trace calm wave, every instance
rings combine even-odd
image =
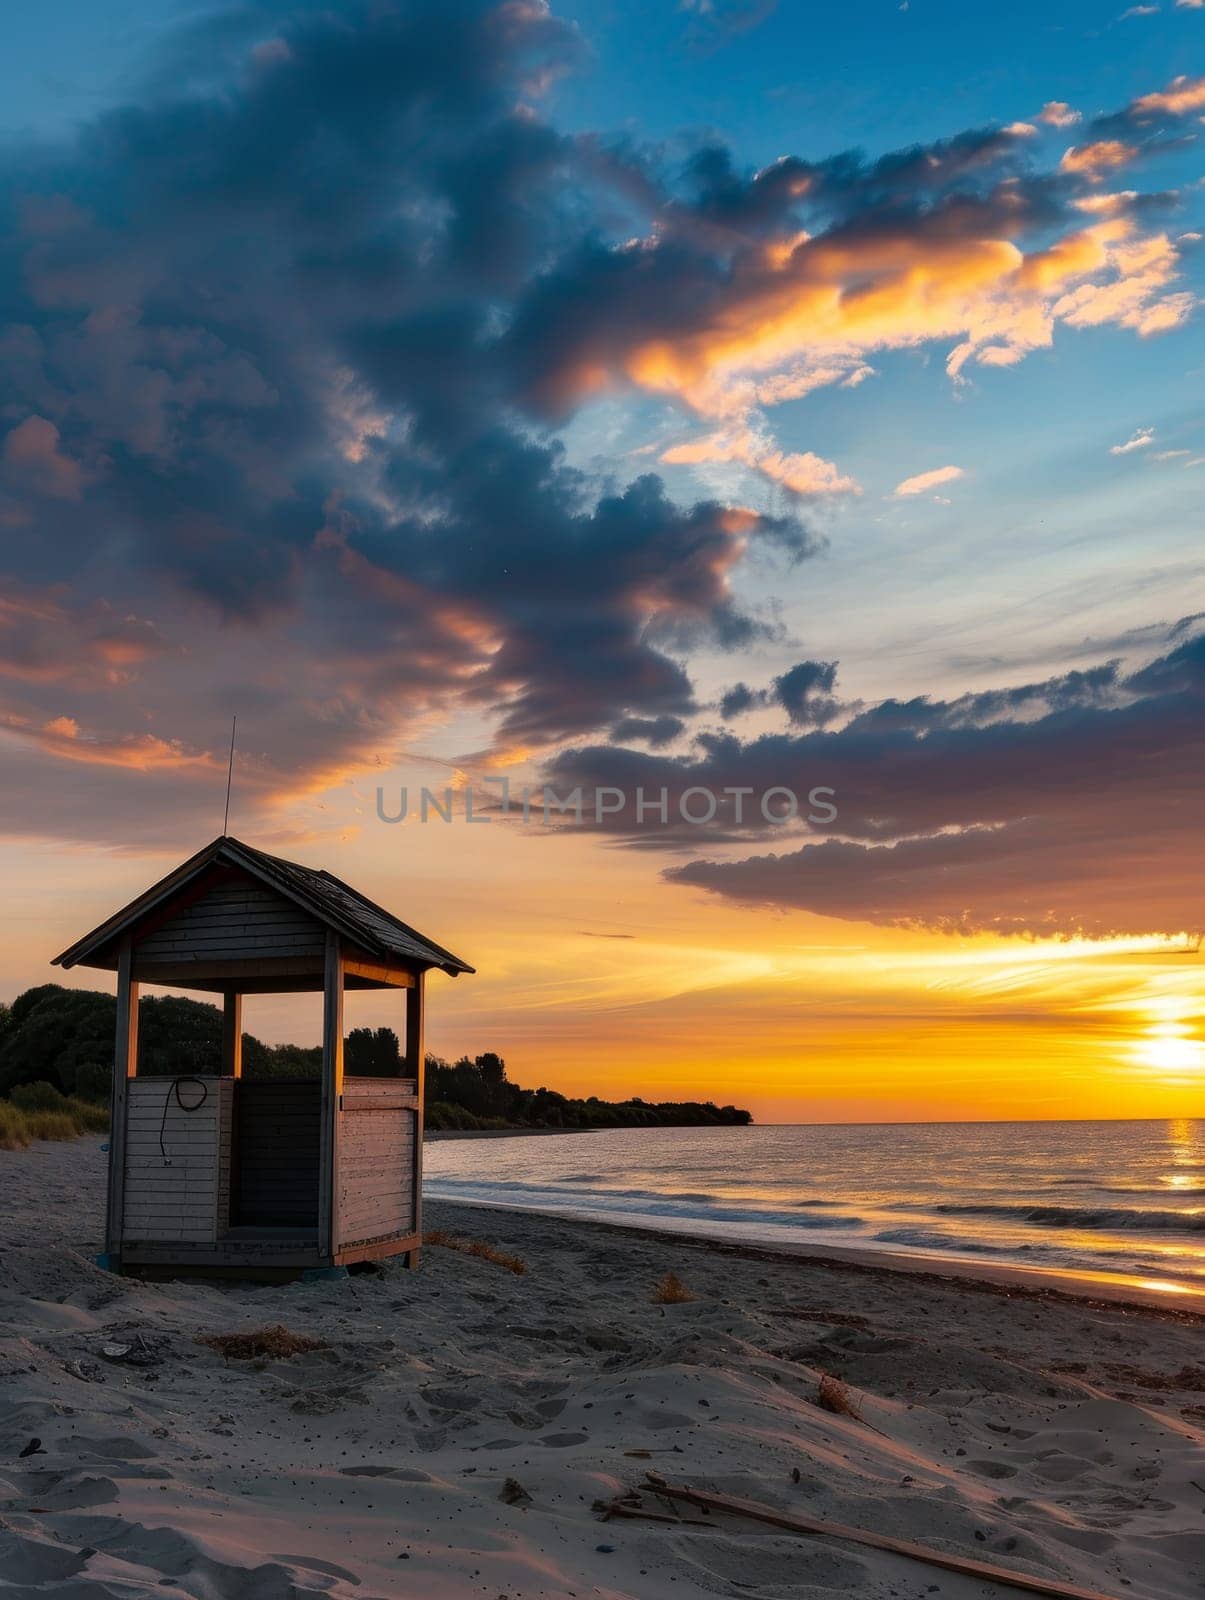
[[[433,1197],[506,1205],[765,1242],[836,1245],[1135,1277],[1205,1289],[1205,1120],[1178,1121],[842,1126],[621,1130],[550,1137],[433,1142],[426,1151],[425,1189]]]

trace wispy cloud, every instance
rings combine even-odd
[[[1135,431],[1124,443],[1114,445],[1110,447],[1110,455],[1119,456],[1146,449],[1154,442],[1155,432],[1154,428],[1145,427]]]
[[[859,494],[861,489],[854,477],[842,474],[835,464],[811,452],[784,452],[750,429],[739,429],[732,432],[712,434],[665,449],[660,458],[665,464],[741,463],[804,499]]]
[[[948,465],[909,477],[897,484],[892,494],[896,497],[913,497],[964,477],[964,468],[952,465]]]

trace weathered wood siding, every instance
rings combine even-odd
[[[338,1125],[339,1146],[336,1249],[413,1232],[415,1224],[415,1199],[413,1187],[414,1151],[418,1119],[412,1080],[346,1077]]]
[[[188,905],[135,944],[135,957],[139,965],[197,963],[315,954],[324,949],[325,931],[321,924],[288,899],[248,880],[214,885],[203,897]]]
[[[175,1101],[172,1078],[147,1077],[130,1080],[124,1175],[123,1241],[215,1243],[222,1225],[224,1194],[228,1193],[231,1080],[210,1076],[191,1081],[183,1091],[187,1104],[200,1094],[196,1084],[204,1084],[208,1092],[204,1104],[194,1111],[186,1111]]]

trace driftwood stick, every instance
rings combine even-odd
[[[616,1501],[608,1505],[603,1515],[604,1521],[614,1517],[637,1520],[647,1520],[672,1526],[714,1528],[715,1524],[703,1519],[686,1518],[676,1515],[665,1514]]]
[[[833,1522],[787,1514],[752,1501],[672,1485],[651,1474],[649,1487],[661,1496],[752,1519],[792,1532],[839,1539],[899,1555],[960,1574],[1063,1600],[1116,1600],[1104,1593],[1065,1582],[1026,1575],[967,1557],[953,1555],[925,1546]]]

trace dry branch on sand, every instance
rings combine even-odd
[[[650,1298],[652,1303],[662,1305],[692,1302],[696,1297],[675,1272],[669,1271],[654,1285]]]
[[[786,1512],[742,1498],[675,1485],[651,1471],[646,1474],[648,1491],[671,1503],[683,1502],[713,1511],[753,1520],[791,1533],[830,1538],[896,1554],[927,1565],[999,1585],[1064,1600],[1113,1600],[1109,1595],[1072,1583],[1020,1572],[988,1562],[865,1529]]]
[[[435,1229],[423,1235],[423,1245],[447,1248],[502,1267],[519,1276],[526,1274],[527,1266],[523,1258],[513,1253],[501,1250],[480,1240],[472,1240],[453,1235],[445,1230]]]
[[[324,1341],[293,1332],[278,1324],[260,1329],[241,1333],[201,1335],[197,1336],[196,1342],[214,1350],[228,1359],[247,1360],[273,1358],[286,1358],[329,1348]]]

